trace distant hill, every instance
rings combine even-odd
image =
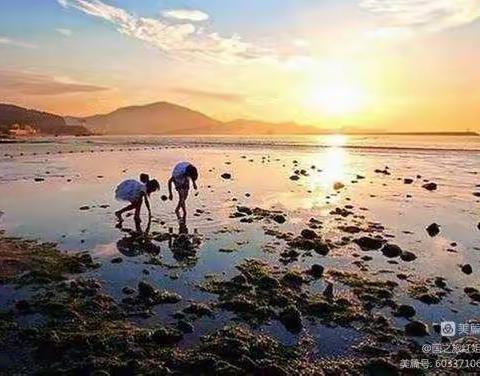
[[[0,103],[0,125],[6,129],[10,128],[15,124],[28,125],[36,129],[39,134],[55,134],[64,135],[87,134],[91,133],[84,127],[80,126],[71,127],[67,126],[63,117],[55,114],[28,109],[14,105]]]
[[[91,116],[84,119],[88,128],[98,133],[115,134],[210,134],[215,132],[215,129],[222,123],[199,112],[177,105],[166,102],[159,102],[141,106],[131,106],[118,109],[108,114]]]

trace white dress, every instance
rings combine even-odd
[[[117,186],[115,192],[115,197],[117,200],[124,201],[132,202],[136,201],[141,198],[142,194],[146,194],[146,188],[145,184],[133,179],[129,179],[124,181]]]
[[[186,177],[186,172],[187,168],[192,164],[188,162],[179,162],[174,168],[172,172],[172,176],[176,189],[182,189],[189,188],[189,181],[187,175]]]

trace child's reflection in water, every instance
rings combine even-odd
[[[149,235],[151,224],[151,219],[149,219],[145,230],[142,230],[140,220],[135,220],[135,230],[118,226],[120,230],[128,234],[116,242],[117,248],[119,252],[128,257],[134,257],[144,253],[148,253],[153,255],[157,255],[160,251],[160,247],[152,243],[152,240]]]

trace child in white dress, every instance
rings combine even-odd
[[[134,217],[135,221],[140,221],[140,209],[144,200],[148,211],[149,217],[151,216],[150,204],[148,199],[151,193],[159,190],[160,188],[158,181],[154,179],[150,180],[147,174],[141,174],[140,176],[141,182],[134,179],[129,179],[122,182],[116,187],[115,194],[115,198],[120,201],[125,201],[130,202],[130,204],[114,213],[118,219],[119,223],[123,222],[122,214],[128,211],[135,210],[135,214]]]
[[[179,201],[177,206],[175,212],[178,218],[183,218],[185,222],[187,213],[186,210],[186,200],[188,196],[189,188],[189,182],[191,179],[194,190],[197,190],[196,182],[198,178],[198,172],[197,168],[188,162],[179,162],[172,171],[172,175],[168,182],[169,194],[169,199],[173,201],[172,184],[174,184],[179,196]],[[183,216],[180,217],[180,210],[184,211],[183,212]]]

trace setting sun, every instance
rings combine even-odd
[[[338,116],[348,115],[359,112],[365,107],[367,100],[367,96],[365,92],[361,87],[341,82],[334,82],[323,85],[319,85],[314,87],[307,93],[306,104],[309,108],[327,115]]]

